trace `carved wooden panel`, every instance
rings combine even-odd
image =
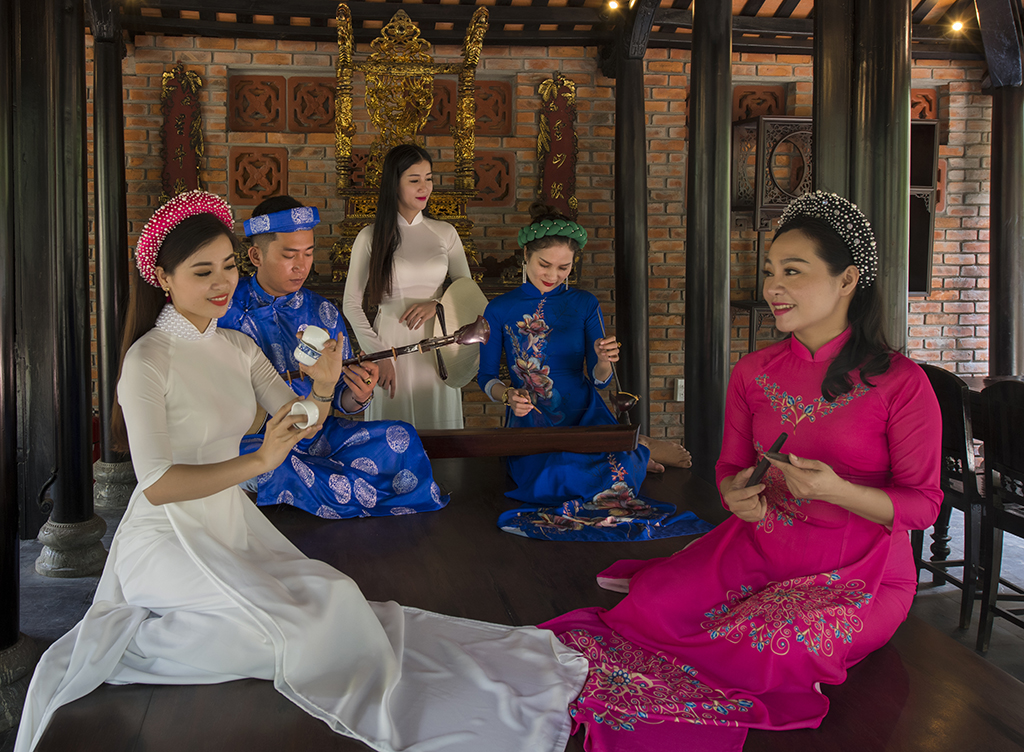
[[[288,194],[288,153],[286,148],[279,147],[260,146],[231,146],[229,160],[229,201],[233,204],[243,204],[254,205],[269,197]]]
[[[454,80],[435,78],[433,82],[433,102],[427,122],[419,133],[423,135],[450,135],[450,128],[454,122],[457,99],[457,84]]]
[[[490,136],[511,135],[513,116],[511,83],[504,81],[489,80],[475,82],[476,134]],[[457,82],[452,79],[443,79],[435,78],[433,82],[433,92],[434,98],[428,121],[420,132],[423,135],[450,135],[450,128],[455,123],[457,96]]]
[[[748,118],[765,115],[786,115],[786,89],[784,85],[774,86],[760,86],[738,85],[734,87],[733,106],[733,121],[743,120]]]
[[[936,91],[932,89],[911,89],[911,113],[912,119],[934,120],[938,119],[938,95]]]
[[[334,77],[291,77],[288,81],[288,129],[293,132],[334,132],[335,81]]]
[[[351,183],[353,187],[358,188],[365,187],[366,172],[366,168],[369,157],[369,150],[365,149],[361,150],[352,149],[352,162]]]
[[[475,94],[476,114],[476,135],[502,136],[512,134],[512,90],[511,83],[506,81],[477,81]]]
[[[284,131],[286,127],[285,102],[285,80],[283,76],[235,75],[229,77],[228,96],[228,129],[237,132],[276,131]]]
[[[510,151],[477,151],[474,166],[478,197],[469,203],[473,206],[493,207],[502,206],[513,206],[515,202],[515,154]]]

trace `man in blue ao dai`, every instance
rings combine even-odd
[[[300,332],[309,326],[319,326],[339,342],[346,358],[353,357],[343,320],[334,304],[302,286],[311,270],[318,211],[286,195],[263,201],[244,226],[254,244],[248,252],[257,274],[240,280],[226,314],[219,321],[218,326],[236,329],[252,337],[298,396],[316,400],[348,417],[365,411],[377,380],[377,368],[370,362],[347,368],[348,376],[339,381],[333,395],[312,395],[310,382],[303,378],[293,354]],[[440,509],[449,501],[433,480],[431,467],[413,426],[399,421],[365,421],[329,416],[319,434],[298,444],[287,460],[275,470],[250,481],[248,487],[256,490],[258,505],[290,504],[325,518],[340,518],[397,515]],[[244,436],[240,450],[244,454],[257,450],[263,440],[260,433]]]

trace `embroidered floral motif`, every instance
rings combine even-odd
[[[787,655],[794,641],[814,655],[833,656],[837,644],[851,644],[854,635],[863,629],[863,623],[857,612],[871,600],[872,594],[863,590],[865,583],[856,579],[843,584],[837,571],[826,574],[815,575],[771,583],[756,593],[748,585],[727,593],[728,601],[706,613],[707,620],[701,624],[712,639],[723,638],[738,645],[747,638],[751,647],[762,653],[766,647],[778,655]]]
[[[614,632],[609,636],[595,635],[583,629],[574,629],[557,636],[560,641],[585,655],[590,665],[587,681],[579,696],[570,706],[570,715],[579,722],[588,721],[605,724],[613,731],[634,731],[639,723],[652,724],[681,721],[707,725],[738,726],[736,716],[751,709],[754,703],[748,699],[731,699],[722,692],[705,684],[698,679],[698,672],[692,666],[676,664],[667,653],[649,650],[631,643]]]
[[[591,501],[583,504],[583,508],[589,510],[606,511],[611,519],[600,522],[601,526],[609,526],[623,522],[640,519],[647,520],[664,517],[663,513],[653,508],[642,500],[635,497],[633,490],[625,481],[614,482],[610,488],[596,494]]]
[[[794,396],[783,390],[774,382],[769,384],[767,374],[762,374],[755,378],[755,382],[762,388],[773,409],[781,413],[781,425],[788,423],[795,427],[806,418],[812,424],[818,418],[829,415],[836,410],[845,406],[855,399],[868,393],[869,388],[861,382],[857,383],[851,391],[839,396],[835,401],[829,402],[820,396],[807,403],[802,395]]]
[[[509,324],[504,327],[513,348],[514,362],[512,369],[524,384],[524,387],[542,399],[551,400],[554,384],[550,376],[550,367],[545,364],[544,352],[547,345],[547,337],[550,330],[544,319],[545,297],[540,303],[533,314],[525,314],[523,318],[516,323],[516,331]],[[524,344],[521,338],[525,338]]]

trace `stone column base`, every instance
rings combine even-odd
[[[108,463],[98,459],[93,465],[94,489],[94,507],[102,509],[124,509],[127,505],[137,482],[131,462]]]
[[[35,565],[36,572],[44,576],[59,578],[83,577],[98,573],[103,567],[107,553],[100,542],[106,530],[106,522],[95,513],[89,520],[79,523],[58,523],[48,520],[40,529],[37,539],[44,545]]]
[[[0,733],[17,727],[20,719],[31,675],[39,656],[36,646],[31,638],[21,633],[17,642],[11,647],[0,652]]]

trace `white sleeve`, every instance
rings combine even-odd
[[[354,242],[343,297],[343,313],[353,329],[359,345],[364,352],[369,353],[385,350],[388,346],[382,342],[372,327],[363,309],[362,303],[369,275],[370,247],[372,225],[360,232]]]
[[[125,358],[120,379],[117,386],[117,398],[122,410],[126,426],[131,453],[131,459],[139,486],[143,491],[157,482],[173,464],[173,455],[167,427],[166,402],[167,380],[167,357],[161,358],[157,348],[147,347],[148,343],[141,341],[130,349]]]
[[[448,248],[448,273],[452,280],[470,277],[471,273],[463,244],[460,237],[454,227],[449,225],[452,237],[451,241]]]
[[[296,395],[276,370],[259,347],[251,340],[246,337],[246,342],[251,343],[250,352],[250,368],[251,382],[257,401],[269,416],[273,416],[282,406],[295,399]]]

